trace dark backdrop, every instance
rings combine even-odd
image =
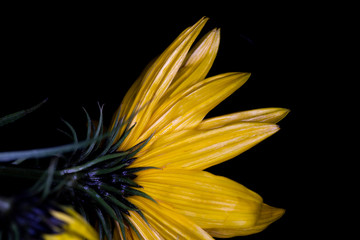
[[[239,182],[260,194],[269,205],[286,208],[286,214],[262,233],[238,239],[293,239],[297,236],[305,236],[314,230],[311,226],[317,223],[314,208],[318,200],[313,196],[314,188],[311,179],[313,171],[308,151],[307,126],[311,109],[304,107],[313,90],[307,87],[315,55],[311,55],[309,49],[319,44],[316,39],[314,30],[308,20],[313,13],[300,6],[277,6],[218,3],[197,8],[190,4],[167,6],[158,5],[118,6],[44,6],[40,7],[19,6],[11,10],[11,14],[3,18],[2,26],[0,115],[29,107],[47,98],[47,102],[41,109],[19,121],[2,129],[0,150],[5,151],[52,146],[70,142],[57,129],[67,129],[60,119],[64,119],[79,129],[85,126],[86,119],[82,107],[86,108],[95,119],[98,115],[98,103],[103,104],[106,121],[110,119],[126,91],[149,61],[162,52],[182,30],[193,24],[203,16],[211,17],[200,36],[216,27],[221,27],[221,41],[218,56],[209,75],[233,71],[253,72],[247,83],[209,114],[213,116],[238,111],[266,107],[282,107],[291,109],[290,114],[279,123],[281,130],[273,136],[236,158],[210,169],[214,173],[226,176]]]

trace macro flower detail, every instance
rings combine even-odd
[[[134,180],[141,187],[143,192],[152,197],[156,201],[151,201],[138,196],[133,196],[128,198],[146,217],[141,219],[136,212],[130,211],[129,219],[136,226],[138,233],[134,234],[134,229],[127,229],[126,236],[132,236],[135,240],[140,236],[145,239],[211,239],[215,237],[225,238],[253,234],[261,231],[284,214],[284,210],[266,205],[258,194],[229,179],[206,172],[205,169],[235,157],[278,131],[276,123],[286,116],[289,110],[280,108],[267,108],[245,111],[207,119],[205,117],[209,111],[234,92],[246,82],[251,74],[231,72],[206,78],[217,53],[220,39],[220,29],[215,29],[207,34],[191,49],[190,48],[208,19],[204,17],[194,25],[186,29],[152,64],[148,66],[126,94],[119,109],[115,115],[121,119],[130,119],[131,132],[119,147],[118,151],[124,151],[146,140],[147,144],[135,155],[131,167],[156,167],[139,172]],[[119,136],[124,133],[124,128],[119,132]],[[120,228],[117,235],[122,236]]]
[[[42,200],[36,196],[23,195],[11,198],[0,197],[0,220],[1,228],[0,235],[1,239],[37,239],[56,240],[67,239],[80,240],[84,238],[90,240],[94,240],[98,239],[98,235],[94,228],[87,222],[75,211],[69,207],[60,206],[49,200]]]
[[[285,210],[267,205],[257,193],[230,179],[210,173],[206,169],[235,157],[279,131],[277,123],[287,115],[289,110],[282,108],[264,108],[238,112],[210,118],[205,118],[211,110],[241,87],[251,77],[249,72],[231,72],[207,77],[218,51],[220,40],[220,29],[215,29],[206,34],[192,47],[208,19],[204,17],[181,33],[160,56],[151,62],[127,92],[114,115],[109,127],[104,126],[103,107],[99,106],[100,112],[98,121],[93,121],[85,109],[87,128],[85,139],[80,141],[77,133],[70,123],[63,121],[69,131],[65,133],[72,138],[74,143],[47,148],[10,152],[0,152],[0,181],[8,180],[16,182],[19,187],[10,189],[0,185],[0,238],[57,240],[64,239],[121,239],[210,239],[249,235],[262,231],[283,215]],[[0,128],[34,111],[47,101],[33,107],[0,118]]]

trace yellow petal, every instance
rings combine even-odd
[[[279,108],[262,108],[260,109],[250,110],[224,115],[203,120],[198,127],[200,129],[208,129],[221,127],[230,124],[242,121],[250,122],[254,122],[277,123],[282,119],[289,113],[289,109]]]
[[[278,131],[278,126],[273,124],[263,123],[259,123],[241,122],[214,129],[206,130],[197,129],[185,130],[162,136],[152,145],[148,151],[144,153],[136,159],[132,166],[136,167],[145,166],[151,166],[163,168],[174,168],[195,169],[202,170],[230,159],[245,151]]]
[[[114,221],[115,225],[114,233],[113,238],[113,240],[138,240],[138,238],[135,233],[134,234],[132,230],[128,225],[124,225],[125,229],[125,239],[123,238],[120,225],[117,221]]]
[[[224,177],[214,175],[205,171],[191,170],[165,169],[154,169],[140,172],[135,182],[144,187],[143,191],[153,197],[158,201],[165,202],[175,209],[179,213],[186,216],[197,224],[202,228],[246,228],[254,226],[258,219],[262,203],[262,199],[259,195],[240,184]]]
[[[191,27],[185,30],[160,56],[148,69],[143,75],[143,78],[138,80],[130,90],[129,94],[126,95],[122,104],[125,110],[120,110],[121,112],[120,118],[124,118],[127,119],[134,111],[137,112],[132,123],[136,125],[132,132],[130,137],[125,140],[120,149],[127,149],[135,144],[138,137],[143,131],[148,119],[156,108],[158,102],[164,94],[172,81],[183,62],[190,47],[206,22],[207,18],[203,18]]]
[[[279,219],[285,212],[285,210],[284,209],[276,208],[269,206],[270,205],[263,204],[261,209],[260,216],[255,226],[247,228],[242,229],[240,228],[220,228],[206,229],[206,231],[210,233],[212,236],[222,238],[227,238],[237,236],[243,236],[257,233],[262,231],[272,223]]]
[[[171,207],[161,202],[154,203],[150,200],[140,197],[135,196],[127,198],[140,209],[151,226],[165,239],[169,240],[174,239],[187,239],[198,240],[213,239],[210,235],[197,225],[193,222],[184,216],[175,212]]]
[[[142,217],[136,212],[132,211],[130,211],[130,216],[126,218],[128,218],[128,219],[138,231],[140,235],[143,239],[151,239],[155,240],[159,239],[161,240],[163,239],[157,231],[146,223]],[[134,231],[132,230],[134,237],[136,237],[137,240],[138,238],[138,237]]]
[[[75,239],[73,240],[80,239],[78,240],[85,238],[89,240],[98,240],[98,235],[96,231],[75,211],[71,208],[67,207],[63,207],[65,212],[56,211],[52,211],[51,214],[56,218],[64,222],[65,221],[64,232],[59,234],[51,234],[43,235],[44,239],[48,240]]]
[[[182,91],[184,91],[191,86],[204,79],[211,68],[217,54],[219,46],[220,40],[220,29],[214,29],[214,30],[205,35],[189,52],[186,59],[180,69],[172,83],[166,95],[165,100],[170,97],[173,96]]]
[[[81,236],[77,236],[72,233],[68,233],[64,232],[66,233],[56,234],[49,234],[43,235],[43,239],[46,240],[81,240],[85,239]]]
[[[139,140],[142,141],[149,137],[151,134],[155,133],[151,140],[152,143],[160,136],[166,133],[170,133],[176,130],[196,128],[209,111],[229,96],[246,82],[250,75],[249,73],[225,73],[203,80],[186,90],[179,93],[163,102],[157,109],[149,120],[145,131]]]

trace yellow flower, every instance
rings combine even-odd
[[[85,238],[89,240],[95,240],[99,239],[98,233],[95,230],[86,220],[71,207],[66,207],[57,203],[55,203],[53,198],[46,198],[42,199],[35,195],[22,194],[9,197],[0,196],[0,239],[34,239],[57,240],[81,240]]]
[[[288,109],[276,108],[266,108],[235,113],[208,119],[204,119],[209,111],[234,92],[246,82],[251,74],[234,72],[222,74],[206,78],[217,53],[220,39],[220,29],[215,29],[207,34],[191,49],[190,48],[208,19],[204,17],[194,25],[183,31],[169,47],[155,60],[145,70],[132,86],[125,96],[118,111],[115,115],[113,127],[117,119],[130,119],[131,131],[121,144],[118,151],[125,151],[147,140],[147,144],[135,155],[135,160],[130,166],[134,168],[151,167],[157,168],[139,171],[134,181],[142,187],[141,191],[152,197],[155,201],[137,195],[128,197],[129,201],[141,211],[129,211],[128,222],[133,227],[117,227],[115,238],[122,239],[125,235],[131,239],[138,239],[140,235],[145,239],[212,239],[216,237],[226,238],[260,232],[283,215],[284,210],[266,205],[260,196],[242,185],[224,177],[215,175],[203,170],[235,157],[280,130],[275,123],[281,120],[288,113]],[[125,125],[118,133],[119,138],[125,131]]]
[[[98,240],[98,234],[78,213],[71,208],[67,207],[64,207],[63,212],[61,211],[52,210],[51,213],[53,217],[63,222],[61,229],[58,229],[58,233],[52,234],[44,234],[43,237],[46,240],[80,240],[84,239],[91,240]]]

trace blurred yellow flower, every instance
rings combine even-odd
[[[71,208],[65,207],[63,212],[54,210],[50,213],[54,216],[53,217],[63,222],[62,228],[58,230],[58,233],[52,234],[44,234],[43,237],[46,240],[80,240],[84,239],[91,240],[95,240],[99,239],[97,232],[79,214]]]

